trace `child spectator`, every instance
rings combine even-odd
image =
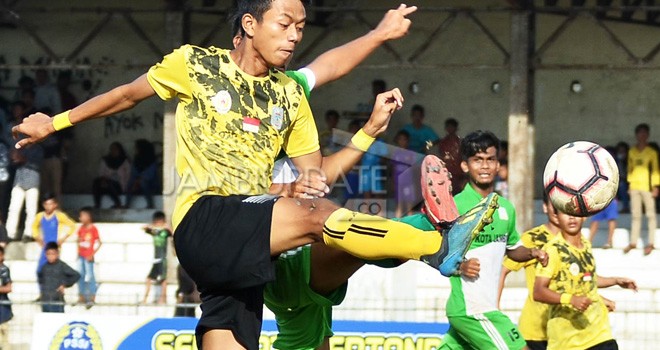
[[[145,295],[143,300],[143,304],[147,303],[148,296],[153,282],[160,284],[161,288],[161,292],[157,302],[163,305],[166,301],[167,275],[167,254],[168,238],[172,235],[171,230],[167,224],[165,215],[162,211],[158,211],[153,214],[152,220],[152,224],[143,228],[145,232],[153,236],[154,250],[154,259],[152,268],[147,277]]]
[[[12,309],[10,301],[8,297],[8,293],[12,292],[12,282],[9,268],[4,263],[4,247],[0,247],[0,349],[4,350],[9,348],[9,332],[8,321],[12,319],[13,317]]]
[[[52,195],[47,195],[42,203],[44,211],[37,214],[34,220],[32,227],[33,238],[38,242],[40,246],[44,247],[49,243],[54,242],[59,246],[75,231],[75,222],[66,214],[58,209],[58,200]],[[37,273],[46,262],[45,248],[38,263]]]
[[[547,323],[548,349],[618,349],[617,344],[613,337],[608,317],[606,301],[598,293],[597,289],[617,285],[623,288],[637,290],[636,282],[626,278],[603,277],[596,274],[595,261],[589,241],[582,236],[581,230],[585,218],[571,216],[556,210],[557,222],[561,232],[542,248],[548,253],[548,263],[545,267],[537,265],[533,296],[535,301],[550,304]]]
[[[79,289],[79,303],[84,303],[87,309],[91,308],[95,304],[96,286],[96,282],[94,272],[94,257],[100,248],[102,243],[97,229],[93,223],[92,209],[89,207],[85,207],[80,210],[79,219],[81,225],[78,231],[78,241],[79,269],[81,277],[78,283]]]
[[[398,149],[394,150],[391,156],[392,174],[394,181],[394,193],[396,202],[395,217],[399,218],[406,214],[412,209],[415,204],[415,200],[421,196],[416,193],[416,188],[414,178],[414,170],[411,166],[418,161],[417,153],[408,150],[409,142],[409,135],[405,130],[400,130],[396,135],[394,141]]]
[[[80,278],[80,274],[68,265],[59,259],[59,247],[57,242],[50,242],[45,245],[45,253],[47,262],[38,274],[38,282],[40,287],[41,293],[42,312],[53,312],[64,313],[64,293],[65,289],[74,285]]]

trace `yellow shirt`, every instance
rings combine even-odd
[[[547,324],[548,350],[571,350],[586,349],[606,341],[613,339],[607,309],[597,291],[597,278],[594,258],[589,241],[581,236],[583,248],[579,249],[566,242],[562,235],[559,234],[543,248],[548,254],[548,264],[545,268],[539,264],[536,269],[537,276],[550,278],[549,288],[559,293],[565,293],[590,297],[592,303],[585,312],[581,312],[569,305],[550,305]]]
[[[58,222],[58,240],[62,237],[72,233],[75,229],[75,221],[72,219],[65,213],[59,210],[55,210],[53,214],[56,218]],[[32,236],[36,239],[42,236],[43,234],[41,226],[41,221],[45,214],[43,211],[36,214],[35,218],[32,225]]]
[[[522,309],[519,321],[519,329],[525,340],[538,341],[542,341],[547,340],[546,327],[549,305],[547,304],[534,301],[533,296],[533,292],[536,273],[536,268],[537,260],[533,259],[525,262],[516,262],[505,256],[503,266],[512,271],[517,271],[525,267],[526,283],[528,291],[528,296]],[[522,244],[526,247],[540,249],[547,243],[554,238],[555,234],[551,233],[545,225],[540,225],[524,233],[521,237]]]
[[[150,68],[147,75],[150,84],[161,98],[165,100],[177,97],[179,101],[176,110],[177,141],[176,168],[181,179],[172,220],[175,228],[196,200],[203,195],[255,195],[267,193],[270,186],[274,160],[282,148],[290,158],[313,153],[319,149],[318,134],[311,110],[301,86],[281,72],[272,69],[266,77],[253,77],[243,72],[232,60],[228,50],[184,45],[167,56],[159,63]]]
[[[660,172],[658,162],[658,153],[652,148],[647,146],[641,151],[636,147],[634,147],[629,150],[628,157],[628,168],[627,181],[629,182],[631,190],[646,191],[651,191],[653,187],[660,186]]]

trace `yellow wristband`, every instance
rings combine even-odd
[[[372,144],[374,142],[375,138],[370,136],[365,133],[363,129],[361,129],[352,137],[351,141],[355,147],[356,148],[361,151],[366,152]]]
[[[69,119],[70,110],[68,110],[53,117],[52,123],[55,130],[57,131],[73,126]]]
[[[571,300],[573,295],[568,293],[562,293],[560,299],[560,303],[564,305],[567,305],[571,303]]]

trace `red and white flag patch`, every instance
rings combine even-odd
[[[258,133],[260,124],[260,120],[255,118],[245,117],[243,119],[243,130],[248,132],[257,133]]]

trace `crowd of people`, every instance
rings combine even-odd
[[[202,314],[196,332],[198,348],[214,349],[239,348],[257,349],[264,301],[276,313],[282,348],[315,348],[325,343],[331,335],[332,307],[342,302],[348,278],[365,263],[394,267],[406,260],[418,260],[450,278],[451,290],[446,310],[451,328],[443,340],[442,349],[479,348],[521,349],[535,341],[546,342],[549,349],[616,349],[605,313],[610,304],[598,295],[595,288],[615,285],[636,290],[634,280],[597,276],[590,243],[581,236],[582,219],[555,212],[548,218],[559,230],[544,246],[522,244],[515,224],[515,207],[494,191],[506,192],[506,159],[503,144],[491,131],[474,131],[461,140],[457,121],[449,118],[445,124],[446,136],[441,139],[424,121],[426,111],[420,104],[411,107],[412,122],[397,133],[395,153],[376,138],[382,137],[393,113],[403,107],[403,97],[398,89],[375,91],[372,111],[368,121],[352,120],[348,127],[354,135],[349,144],[336,150],[317,134],[308,100],[313,88],[340,77],[341,73],[328,77],[316,62],[294,73],[271,69],[284,67],[300,38],[305,19],[303,4],[290,0],[238,1],[233,51],[184,46],[169,54],[144,75],[85,103],[87,108],[74,108],[53,116],[34,113],[13,129],[26,137],[17,144],[21,150],[61,130],[94,117],[128,109],[154,94],[165,100],[178,97],[177,120],[177,166],[179,173],[197,180],[201,187],[181,187],[170,229],[160,212],[144,231],[153,235],[157,259],[149,275],[145,302],[153,280],[164,288],[164,248],[171,233],[181,265],[202,292]],[[397,175],[397,198],[407,198],[407,189],[420,191],[424,214],[407,215],[397,220],[380,219],[341,207],[323,199],[340,176],[360,161],[362,166],[346,196],[358,194],[368,198],[386,195],[385,173],[388,168],[380,166],[385,157],[396,161],[389,170]],[[546,313],[540,314],[545,338],[529,338],[497,308],[497,288],[501,283],[501,266],[504,259],[534,267],[533,301],[548,304]],[[59,224],[57,205],[44,202],[44,213],[39,219],[45,262],[40,272],[42,303],[51,304],[80,274],[57,260],[58,234],[52,235],[52,219]],[[345,61],[356,65],[383,42],[404,36],[411,22],[405,17],[416,9],[403,5],[389,12],[375,30],[390,25],[384,37],[366,35],[349,44]],[[293,177],[293,194],[271,191],[274,162],[282,148],[300,175]],[[97,187],[112,197],[122,186],[119,170],[127,159],[119,144],[113,146],[103,163],[110,174],[111,162],[116,173],[98,181]],[[124,186],[147,192],[145,178],[155,172],[149,165],[150,151],[142,149],[133,160],[137,177]],[[648,188],[633,187],[634,171],[627,178],[631,183],[631,211],[637,196],[647,201],[639,191],[657,193],[658,179],[653,178]],[[639,162],[657,162],[657,155],[647,152],[638,129]],[[422,182],[404,174],[421,163]],[[328,126],[337,126],[337,113],[328,113]],[[396,209],[401,216],[411,212],[407,204]],[[90,290],[80,299],[93,306]],[[217,75],[196,74],[211,68],[219,70]],[[307,304],[294,312],[291,305],[302,301]],[[59,275],[59,285],[44,274]],[[249,105],[255,95],[262,100]]]

